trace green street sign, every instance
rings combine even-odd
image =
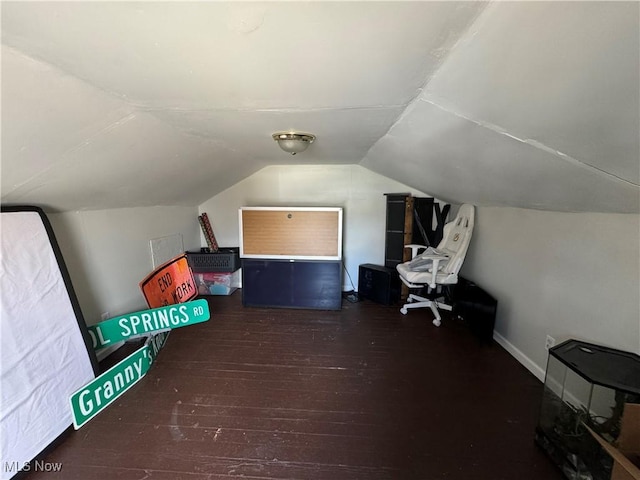
[[[156,357],[158,352],[164,345],[169,334],[168,330],[149,337],[142,347],[89,383],[71,395],[70,402],[75,430],[81,427],[112,403],[142,378],[146,374]]]
[[[169,335],[170,331],[166,331],[149,337],[145,344],[149,348],[150,362],[150,366],[154,362],[156,358],[158,353],[164,346]]]
[[[204,322],[210,319],[208,303],[204,298],[198,300],[132,313],[110,319],[88,327],[89,334],[91,338],[94,350],[100,349],[132,337],[154,332],[177,328]]]

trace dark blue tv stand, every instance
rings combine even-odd
[[[331,310],[341,310],[342,292],[342,268],[341,261],[335,260],[242,259],[243,284],[242,293],[243,306],[262,307],[297,308]]]

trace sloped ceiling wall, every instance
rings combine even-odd
[[[488,6],[402,117],[365,157],[363,165],[412,186],[418,185],[436,196],[458,202],[468,202],[481,205],[503,205],[554,210],[610,212],[639,212],[640,150],[639,3],[576,2],[506,2]],[[398,164],[390,165],[390,157]]]
[[[639,4],[603,2],[407,2],[256,3],[234,2],[2,2],[2,202],[38,203],[59,210],[96,209],[153,205],[197,205],[265,166],[276,164],[359,163],[388,177],[450,201],[559,210],[639,212]],[[319,139],[304,153],[294,158],[279,150],[270,137],[273,132],[290,129],[312,131]]]

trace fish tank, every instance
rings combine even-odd
[[[585,423],[607,441],[614,444],[618,439],[625,403],[640,403],[640,356],[635,354],[576,340],[569,340],[550,349],[540,410],[535,435],[536,443],[547,453],[569,480],[610,480],[613,460],[584,427]]]

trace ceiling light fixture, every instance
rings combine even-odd
[[[306,150],[311,143],[313,143],[316,138],[314,134],[295,132],[277,132],[272,135],[273,139],[277,142],[281,149],[290,154],[295,155]]]

